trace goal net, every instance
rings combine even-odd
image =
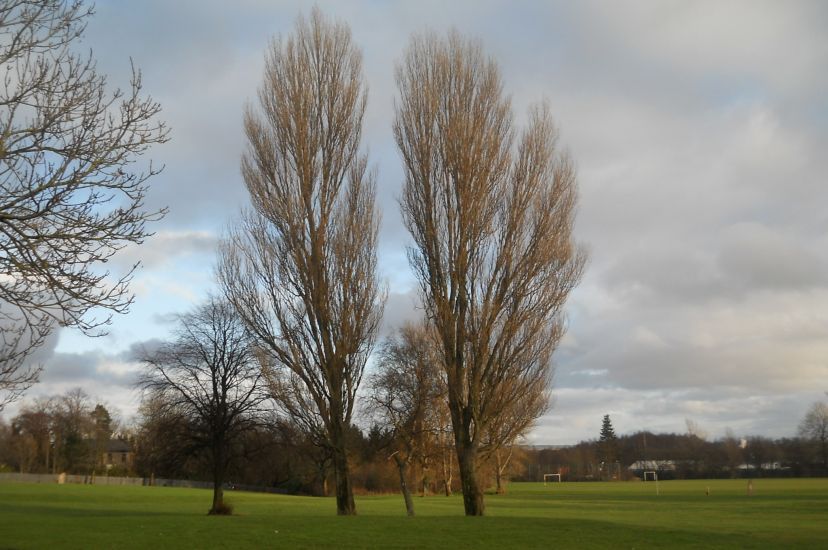
[[[645,471],[644,474],[644,481],[646,481],[649,479],[654,481],[658,481],[657,471]]]
[[[545,487],[550,479],[553,481],[561,482],[561,474],[559,473],[551,473],[547,474],[544,474],[543,476],[544,482]]]

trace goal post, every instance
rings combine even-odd
[[[549,478],[553,478],[551,479],[557,478],[557,482],[561,483],[561,474],[559,473],[549,473],[543,475],[544,485],[545,486],[547,485]]]
[[[648,473],[651,476],[653,481],[655,481],[656,493],[657,497],[658,496],[660,495],[660,491],[657,472],[655,471],[645,471],[644,474],[644,481],[647,481],[648,477]]]

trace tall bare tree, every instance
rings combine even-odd
[[[286,409],[320,434],[333,456],[338,514],[355,514],[345,433],[351,421],[356,394],[381,316],[383,298],[376,275],[377,214],[375,208],[375,176],[367,171],[367,157],[359,152],[366,98],[360,50],[353,44],[347,25],[327,21],[318,9],[313,11],[309,21],[299,18],[292,36],[274,41],[267,54],[264,82],[259,92],[259,109],[247,108],[244,124],[249,146],[242,160],[242,173],[254,206],[224,243],[219,272],[226,294],[268,353],[269,374]]]
[[[408,473],[411,463],[426,454],[429,441],[437,436],[436,402],[445,397],[444,384],[434,341],[429,326],[408,324],[399,329],[398,333],[388,338],[381,347],[376,371],[369,379],[370,393],[368,410],[374,414],[389,433],[391,456],[397,465],[401,487],[408,516],[415,516],[413,501],[408,483]]]
[[[99,74],[92,54],[78,55],[72,48],[80,40],[92,11],[79,0],[5,0],[0,3],[0,125],[0,408],[35,382],[40,369],[28,363],[55,325],[78,327],[87,334],[99,334],[114,313],[126,313],[133,299],[128,287],[136,266],[121,275],[102,270],[103,264],[125,245],[141,243],[148,234],[144,223],[160,218],[165,212],[145,210],[146,181],[160,170],[150,163],[144,170],[133,167],[137,160],[151,145],[167,141],[167,128],[156,118],[161,108],[153,99],[141,96],[141,73],[134,70],[129,90],[107,91],[106,76]]]
[[[265,398],[260,385],[261,375],[254,359],[250,334],[230,304],[212,297],[207,303],[190,313],[181,317],[176,339],[143,358],[146,370],[139,383],[152,397],[160,417],[185,417],[188,421],[187,439],[194,450],[207,450],[211,462],[214,487],[211,514],[230,513],[223,500],[223,486],[233,457],[232,446],[245,432],[256,426],[256,411]]]
[[[440,338],[466,514],[484,514],[483,488],[477,474],[478,454],[488,426],[512,401],[523,398],[529,388],[550,377],[550,359],[564,331],[563,308],[566,297],[580,279],[586,255],[573,245],[571,235],[577,195],[575,171],[571,160],[556,149],[557,133],[546,105],[531,109],[527,127],[515,143],[510,103],[503,95],[501,79],[496,63],[484,56],[479,45],[453,32],[444,38],[432,34],[414,37],[396,74],[399,94],[393,131],[404,162],[405,180],[401,204],[404,221],[416,244],[409,250],[409,260],[419,280],[426,311]]]

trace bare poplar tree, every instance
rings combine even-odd
[[[259,92],[259,109],[247,108],[244,124],[249,146],[242,160],[242,172],[253,206],[223,244],[219,273],[226,294],[267,352],[270,377],[286,410],[318,433],[331,452],[335,474],[337,512],[344,515],[355,514],[345,433],[351,421],[355,399],[381,316],[383,299],[376,276],[378,217],[375,208],[375,176],[367,171],[367,157],[359,151],[367,91],[363,84],[361,56],[345,24],[328,22],[316,8],[308,21],[299,18],[292,36],[274,41],[267,54],[264,82]]]
[[[28,365],[32,354],[56,325],[77,327],[88,334],[99,334],[114,313],[126,313],[133,299],[128,286],[135,268],[124,274],[110,274],[102,265],[128,243],[141,243],[148,234],[144,223],[161,217],[165,211],[148,212],[143,208],[147,180],[160,170],[150,164],[143,170],[133,168],[135,162],[150,146],[167,140],[167,128],[156,119],[161,107],[149,97],[141,97],[141,74],[134,70],[129,90],[107,92],[106,77],[98,73],[93,56],[74,53],[72,48],[81,37],[92,11],[79,0],[7,0],[0,2],[0,130],[0,406],[16,397],[37,380],[39,368]],[[104,312],[102,316],[89,315],[92,309]]]
[[[429,326],[408,324],[386,340],[381,347],[375,373],[369,378],[370,394],[367,410],[374,414],[389,433],[391,442],[391,456],[397,465],[401,487],[408,516],[415,516],[414,507],[408,482],[408,473],[411,463],[426,454],[429,440],[436,438],[438,426],[436,401],[445,398],[444,384],[433,335]]]
[[[414,38],[397,70],[399,97],[394,125],[395,137],[404,162],[405,180],[401,204],[404,220],[415,244],[409,251],[409,260],[419,280],[426,311],[440,338],[466,515],[484,514],[483,488],[476,472],[480,450],[487,428],[510,403],[523,398],[529,388],[550,377],[550,359],[564,331],[563,309],[566,297],[579,280],[586,256],[573,245],[571,235],[576,202],[576,178],[573,163],[556,149],[557,133],[546,105],[531,110],[527,127],[515,141],[509,100],[504,97],[497,64],[484,56],[479,45],[453,32],[444,38],[431,34]]]
[[[231,511],[223,502],[223,485],[233,458],[232,447],[245,432],[256,427],[257,410],[266,397],[260,383],[261,375],[254,357],[250,334],[231,305],[212,297],[207,303],[190,313],[181,317],[176,339],[142,358],[147,369],[138,383],[150,396],[159,417],[178,417],[187,419],[187,431],[184,437],[194,451],[206,450],[212,465],[214,489],[210,514],[225,514]]]

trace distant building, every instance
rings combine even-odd
[[[639,460],[628,466],[628,470],[639,473],[646,471],[676,471],[676,463],[672,460]]]
[[[129,445],[126,441],[118,439],[113,439],[108,442],[105,453],[103,453],[102,462],[107,469],[118,468],[131,469],[134,458],[134,453]]]
[[[777,461],[773,462],[761,463],[761,470],[766,470],[770,471],[777,470],[790,470],[791,467],[783,466],[780,462]],[[744,471],[755,470],[757,465],[751,464],[743,463],[738,466],[738,470]]]

